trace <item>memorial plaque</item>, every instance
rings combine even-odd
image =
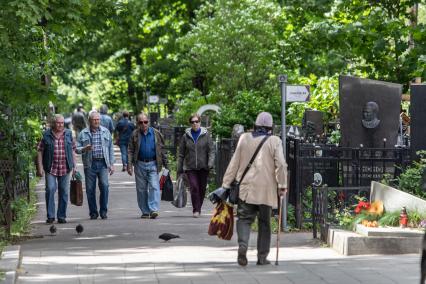
[[[411,157],[415,158],[416,157],[415,153],[420,150],[426,150],[426,111],[425,113],[426,105],[426,84],[416,84],[411,86],[410,110],[410,114],[411,122],[410,120],[411,150]]]
[[[340,118],[341,138],[341,145],[344,147],[359,147],[361,143],[364,147],[373,148],[393,147],[397,142],[397,138],[399,126],[399,119],[402,89],[402,85],[374,80],[364,79],[348,76],[339,76],[339,83]]]

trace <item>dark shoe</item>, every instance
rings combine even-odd
[[[98,218],[98,215],[96,214],[91,214],[90,217],[91,220],[94,220]]]
[[[102,214],[101,217],[101,219],[107,219],[108,218],[106,214]]]
[[[53,218],[48,218],[46,221],[47,224],[51,224],[56,220]]]
[[[150,215],[146,213],[145,213],[141,215],[141,218],[144,219],[149,219],[150,217]]]
[[[245,248],[241,247],[238,250],[238,256],[237,261],[240,266],[247,266],[248,261],[246,256],[247,250]]]
[[[271,264],[271,262],[265,258],[261,258],[260,260],[259,258],[256,264],[257,265],[267,265]]]
[[[125,167],[124,167],[122,168],[122,172],[124,172],[128,169]]]
[[[63,224],[67,223],[66,219],[62,218],[58,218],[58,223]]]
[[[150,219],[156,219],[158,216],[159,215],[158,212],[154,211],[150,214]]]

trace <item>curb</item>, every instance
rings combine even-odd
[[[20,245],[9,246],[5,247],[1,255],[0,264],[0,271],[5,272],[5,277],[0,283],[12,284],[16,283],[18,276],[18,269],[20,265],[21,259],[21,249]]]

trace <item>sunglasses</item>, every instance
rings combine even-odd
[[[195,124],[200,122],[197,120],[195,121],[191,121],[191,124]]]
[[[140,121],[137,123],[142,124],[147,124],[150,122],[148,121]]]

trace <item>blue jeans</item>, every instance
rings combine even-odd
[[[136,184],[137,202],[142,214],[149,214],[155,211],[159,210],[160,199],[160,195],[159,176],[157,170],[156,161],[149,162],[145,162],[137,161],[134,168]]]
[[[109,189],[109,183],[108,181],[109,171],[104,160],[93,160],[90,168],[84,168],[85,178],[86,192],[89,209],[89,216],[99,216],[99,214],[102,216],[107,214],[108,199]],[[99,179],[99,183],[100,197],[99,203],[100,209],[98,214],[96,199],[96,181],[97,177]]]
[[[123,167],[126,166],[127,166],[128,162],[128,152],[127,154],[128,148],[128,144],[123,144],[121,145],[120,143],[120,148],[121,156]]]
[[[69,190],[70,186],[70,173],[63,176],[55,176],[50,174],[46,172],[45,175],[46,188],[45,189],[45,197],[47,213],[47,218],[55,219],[55,201],[54,199],[56,190],[58,187],[58,202],[57,219],[66,219],[66,211],[67,207]]]

